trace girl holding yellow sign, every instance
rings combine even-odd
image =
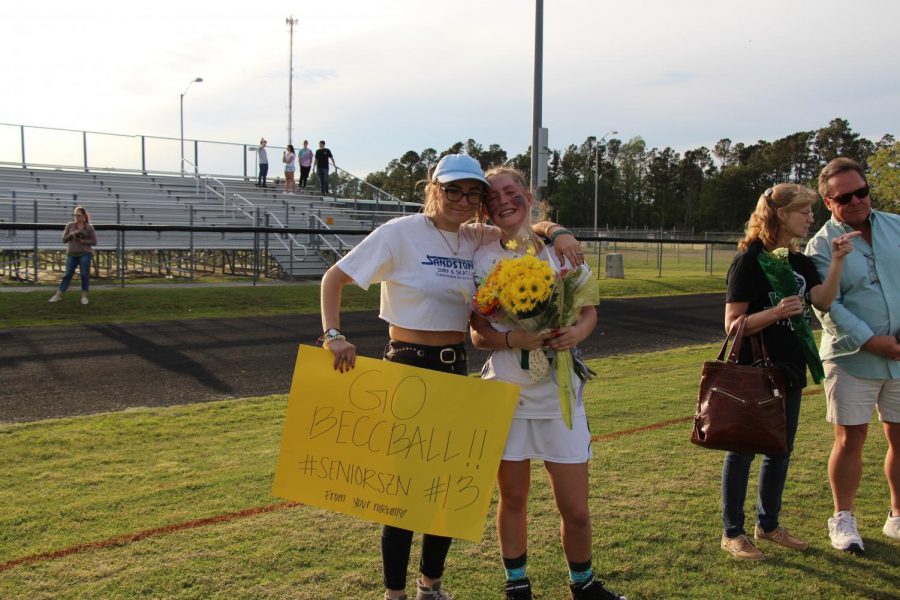
[[[594,578],[592,567],[592,531],[588,501],[588,463],[591,438],[580,392],[578,366],[568,363],[551,375],[549,368],[535,369],[534,358],[545,347],[557,352],[556,360],[590,335],[596,324],[596,299],[580,301],[559,312],[572,312],[574,323],[554,330],[533,331],[524,324],[537,310],[518,314],[517,305],[529,309],[528,292],[533,289],[539,310],[542,288],[551,293],[543,302],[563,304],[563,288],[570,290],[569,297],[578,296],[575,285],[566,283],[568,275],[581,275],[573,262],[557,261],[553,253],[532,233],[530,216],[533,201],[521,172],[503,166],[489,170],[487,176],[491,185],[484,207],[484,215],[503,231],[500,242],[481,246],[475,253],[476,278],[481,282],[472,317],[472,339],[476,347],[493,351],[482,373],[483,379],[496,379],[520,385],[520,396],[498,472],[500,495],[497,524],[499,542],[507,578],[503,589],[508,600],[531,600],[531,584],[526,575],[527,541],[527,507],[532,459],[543,459],[561,518],[562,543],[570,573],[572,599],[618,600],[622,597],[606,589],[600,580]],[[514,269],[516,262],[541,264],[548,273],[514,277],[512,289],[524,297],[503,301],[509,290],[504,288],[503,275]],[[484,300],[498,298],[513,318],[488,320],[490,306]],[[562,408],[560,389],[565,380],[575,382],[577,402]],[[595,286],[590,276],[585,283]]]
[[[384,360],[467,376],[468,369],[464,343],[471,308],[469,300],[474,292],[473,257],[478,244],[495,242],[499,236],[497,229],[469,224],[484,199],[488,182],[478,161],[466,155],[445,155],[436,166],[425,188],[425,205],[421,213],[394,219],[380,226],[325,273],[321,284],[322,342],[334,355],[334,368],[342,372],[350,371],[355,366],[356,348],[340,330],[341,293],[344,286],[352,282],[365,289],[372,283],[381,282],[380,317],[389,323],[390,340],[384,352]],[[385,525],[381,542],[386,599],[406,599],[406,578],[412,539],[412,531]],[[440,586],[451,538],[426,534],[423,538],[416,600],[446,600],[452,597]],[[564,236],[558,249],[577,261],[580,246],[573,236]],[[536,224],[538,233],[546,235],[558,226],[552,223]]]

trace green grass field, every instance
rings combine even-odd
[[[4,568],[8,561],[146,530],[277,503],[270,492],[286,404],[285,395],[0,426],[0,460],[4,474],[0,495],[0,597],[7,599],[106,598],[224,598],[261,599],[380,598],[379,525],[301,505]],[[857,510],[868,553],[859,558],[830,549],[825,523],[832,510],[825,467],[831,443],[820,386],[807,391],[781,522],[812,544],[804,554],[764,544],[768,560],[757,565],[735,560],[720,550],[719,481],[723,453],[698,449],[689,443],[689,423],[681,422],[614,437],[604,436],[692,415],[701,361],[718,352],[709,346],[591,361],[600,377],[590,384],[586,397],[592,432],[598,436],[591,465],[595,568],[611,587],[633,600],[648,598],[760,599],[799,598],[897,598],[900,587],[900,545],[880,533],[889,504],[882,466],[886,443],[875,425],[865,452],[865,470]],[[558,537],[558,519],[542,469],[535,465],[530,511],[529,575],[541,600],[566,599],[566,571]],[[493,507],[480,542],[454,542],[443,584],[461,599],[499,598],[503,577],[493,525]],[[747,504],[749,521],[754,513],[752,493]]]

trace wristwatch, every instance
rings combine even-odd
[[[331,341],[338,339],[345,339],[344,335],[336,328],[328,328],[322,335],[319,339],[326,345]]]

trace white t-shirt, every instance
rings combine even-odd
[[[520,395],[514,416],[517,419],[539,419],[562,418],[560,407],[559,390],[553,374],[535,383],[531,382],[530,373],[521,367],[521,349],[511,349],[493,350],[482,370],[482,378],[486,380],[494,379],[520,385]],[[504,258],[513,258],[513,254],[503,249],[498,241],[479,247],[475,253],[475,274],[481,281],[488,276],[497,260]],[[556,273],[560,271],[560,265],[551,247],[545,247],[539,254],[540,258],[549,263]],[[494,329],[503,332],[514,329],[501,323],[492,323]],[[585,407],[581,404],[575,408],[574,416],[585,415]],[[573,371],[571,376],[577,392],[582,384]]]
[[[431,331],[467,331],[472,299],[475,289],[473,273],[473,258],[476,247],[483,237],[475,227],[463,226],[458,233],[438,230],[428,217],[421,213],[393,219],[380,226],[338,262],[337,266],[364,290],[372,283],[381,282],[380,318],[391,324],[409,329]]]

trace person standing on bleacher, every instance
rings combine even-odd
[[[322,139],[319,143],[319,148],[315,153],[315,160],[316,172],[320,182],[322,195],[325,196],[329,193],[328,185],[329,169],[329,159],[336,169],[337,167],[332,152],[326,146],[326,142]]]
[[[262,138],[257,151],[258,157],[259,174],[258,177],[257,187],[267,188],[266,180],[268,169],[268,161],[266,148],[267,142],[264,138]]]
[[[300,176],[299,187],[305,189],[307,183],[313,160],[313,154],[312,150],[308,148],[308,140],[304,140],[302,143],[303,147],[298,151],[298,160],[300,168]]]

